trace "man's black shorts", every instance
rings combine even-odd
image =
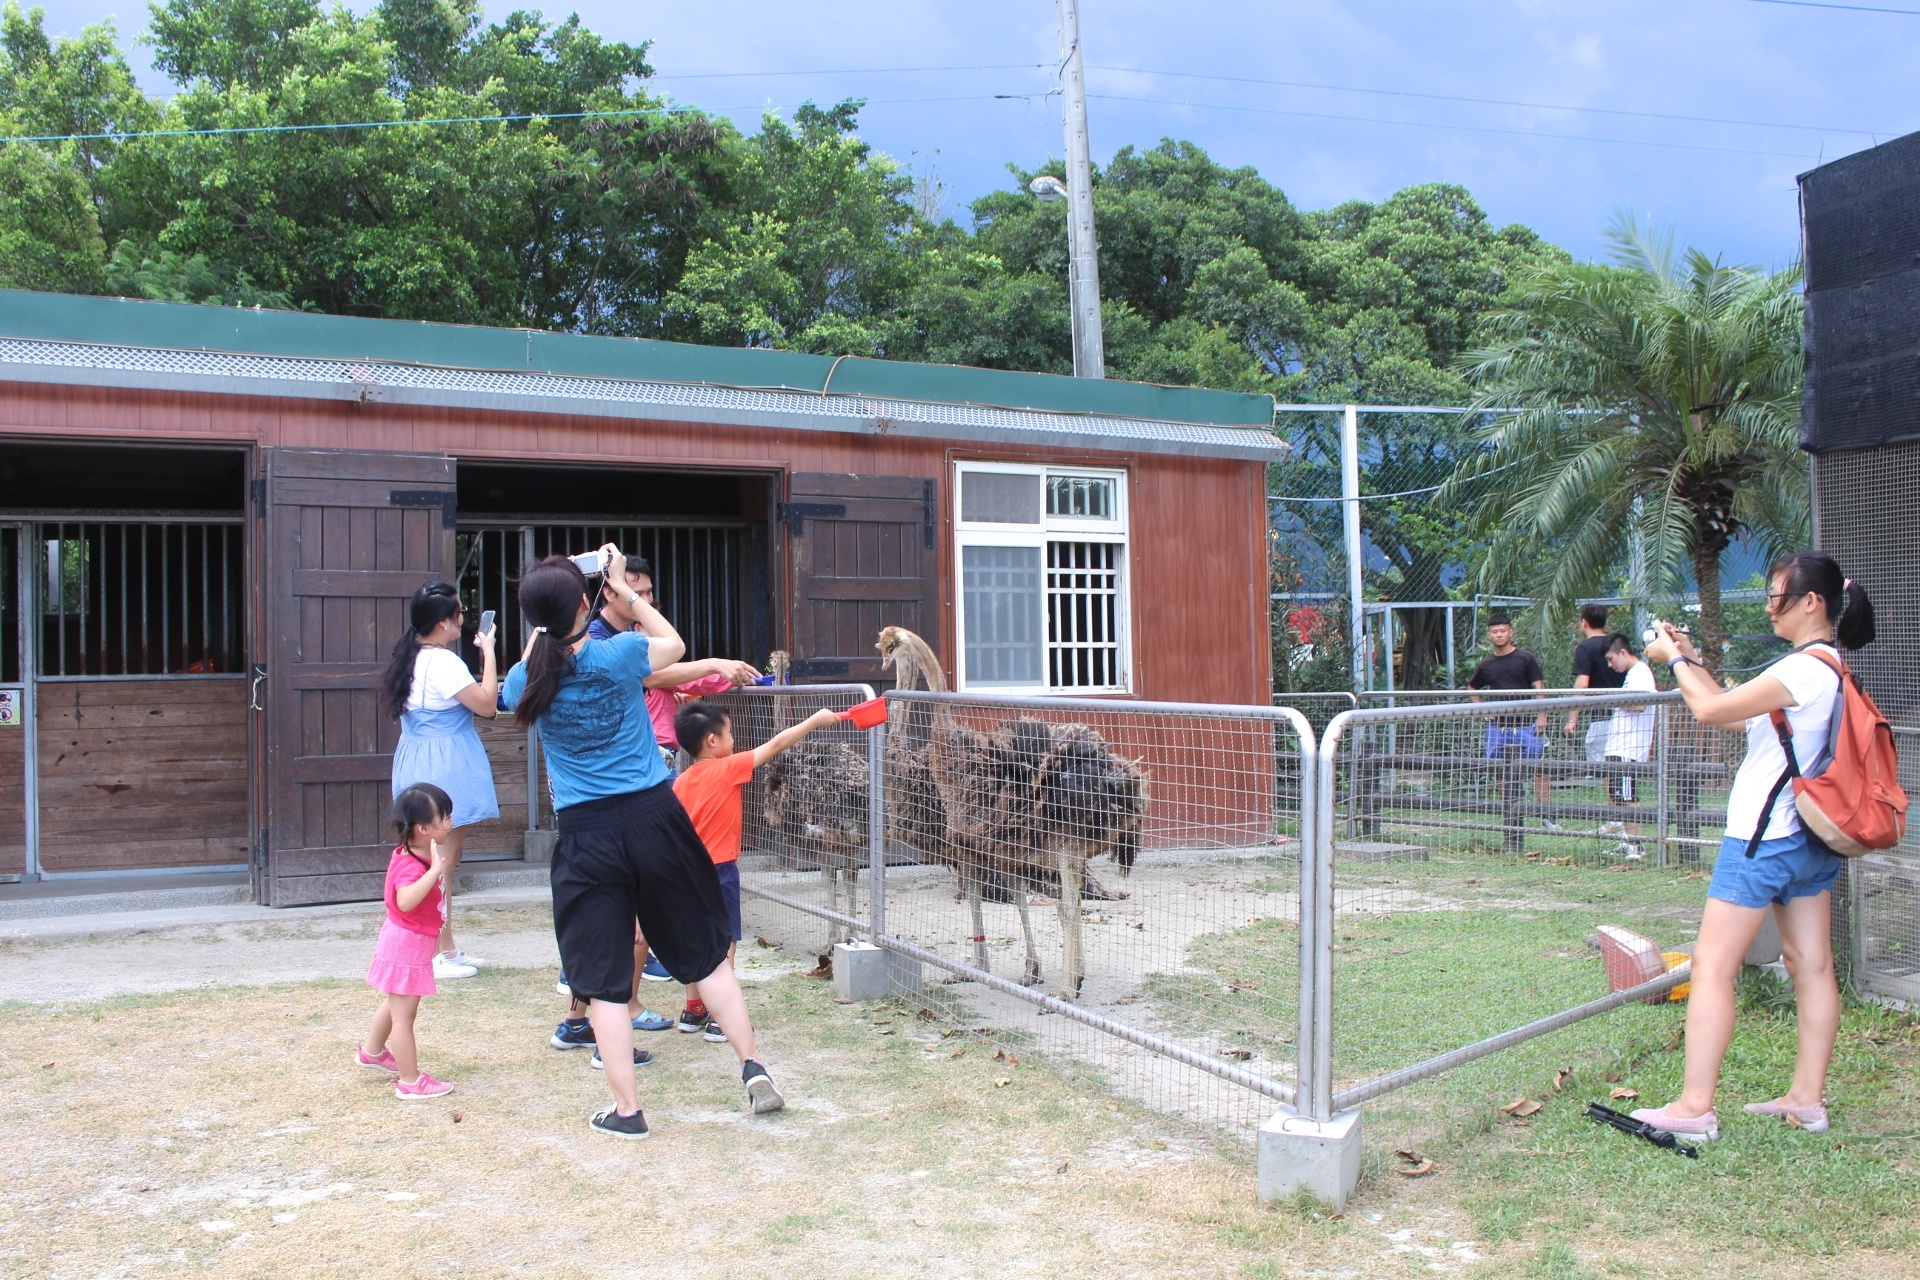
[[[725,960],[732,930],[715,866],[668,782],[646,790],[573,805],[558,811],[558,838],[550,867],[555,932],[567,981],[577,999],[625,1003],[631,997],[634,983],[633,934],[636,918],[651,950],[677,981],[691,984],[710,974]]]

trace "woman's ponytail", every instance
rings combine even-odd
[[[1844,586],[1844,604],[1836,625],[1836,638],[1841,646],[1849,650],[1857,650],[1873,642],[1876,636],[1875,609],[1865,590],[1855,581],[1847,579]]]
[[[411,695],[413,676],[423,637],[445,620],[461,611],[457,588],[443,581],[429,581],[416,590],[410,603],[410,625],[396,643],[381,677],[378,689],[381,711],[388,719],[399,719]]]
[[[1828,554],[1814,550],[1803,550],[1784,555],[1775,561],[1768,573],[1769,585],[1778,582],[1782,591],[1796,595],[1818,595],[1824,603],[1826,615],[1833,624],[1837,643],[1845,649],[1856,650],[1872,642],[1876,634],[1874,608],[1865,590],[1852,580],[1844,577],[1838,563]]]
[[[518,596],[522,613],[535,630],[524,664],[526,675],[524,688],[513,713],[526,724],[533,724],[548,710],[562,682],[573,672],[571,636],[587,586],[584,576],[568,557],[555,555],[539,561],[521,577]]]

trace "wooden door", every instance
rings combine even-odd
[[[791,647],[794,679],[799,682],[889,681],[874,647],[879,630],[888,625],[901,625],[933,640],[935,577],[935,480],[915,477],[801,472],[790,476],[789,500],[778,509],[787,540],[791,575]]]
[[[409,597],[425,581],[454,575],[455,461],[437,455],[271,448],[264,450],[267,555],[261,590],[266,606],[267,852],[263,886],[271,906],[380,898],[393,837],[389,824],[391,755],[399,728],[377,708],[376,685],[391,647],[406,628]]]

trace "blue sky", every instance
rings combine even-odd
[[[1384,196],[1413,183],[1447,180],[1465,185],[1498,222],[1524,222],[1582,257],[1605,254],[1604,227],[1621,210],[1673,227],[1679,239],[1736,261],[1778,267],[1797,256],[1796,173],[1920,126],[1913,68],[1920,63],[1920,0],[1858,0],[1916,10],[1914,17],[1756,0],[1614,0],[1605,4],[1531,0],[1232,3],[1222,0],[1081,0],[1095,160],[1169,136],[1195,141],[1227,165],[1252,165],[1303,209]],[[685,103],[725,109],[750,130],[764,107],[865,96],[864,134],[875,146],[943,184],[948,211],[1008,181],[1007,161],[1033,165],[1062,151],[1058,99],[1048,97],[1058,40],[1051,0],[785,0],[784,4],[594,2],[546,9],[554,17],[577,9],[586,25],[610,38],[651,42],[658,89]],[[119,0],[42,0],[51,33],[70,32],[112,14],[148,89],[168,88],[132,38],[146,26],[146,8]]]

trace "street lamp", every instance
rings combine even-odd
[[[1033,178],[1028,187],[1031,194],[1042,202],[1054,202],[1067,199],[1069,195],[1066,185],[1058,178],[1044,174]]]

